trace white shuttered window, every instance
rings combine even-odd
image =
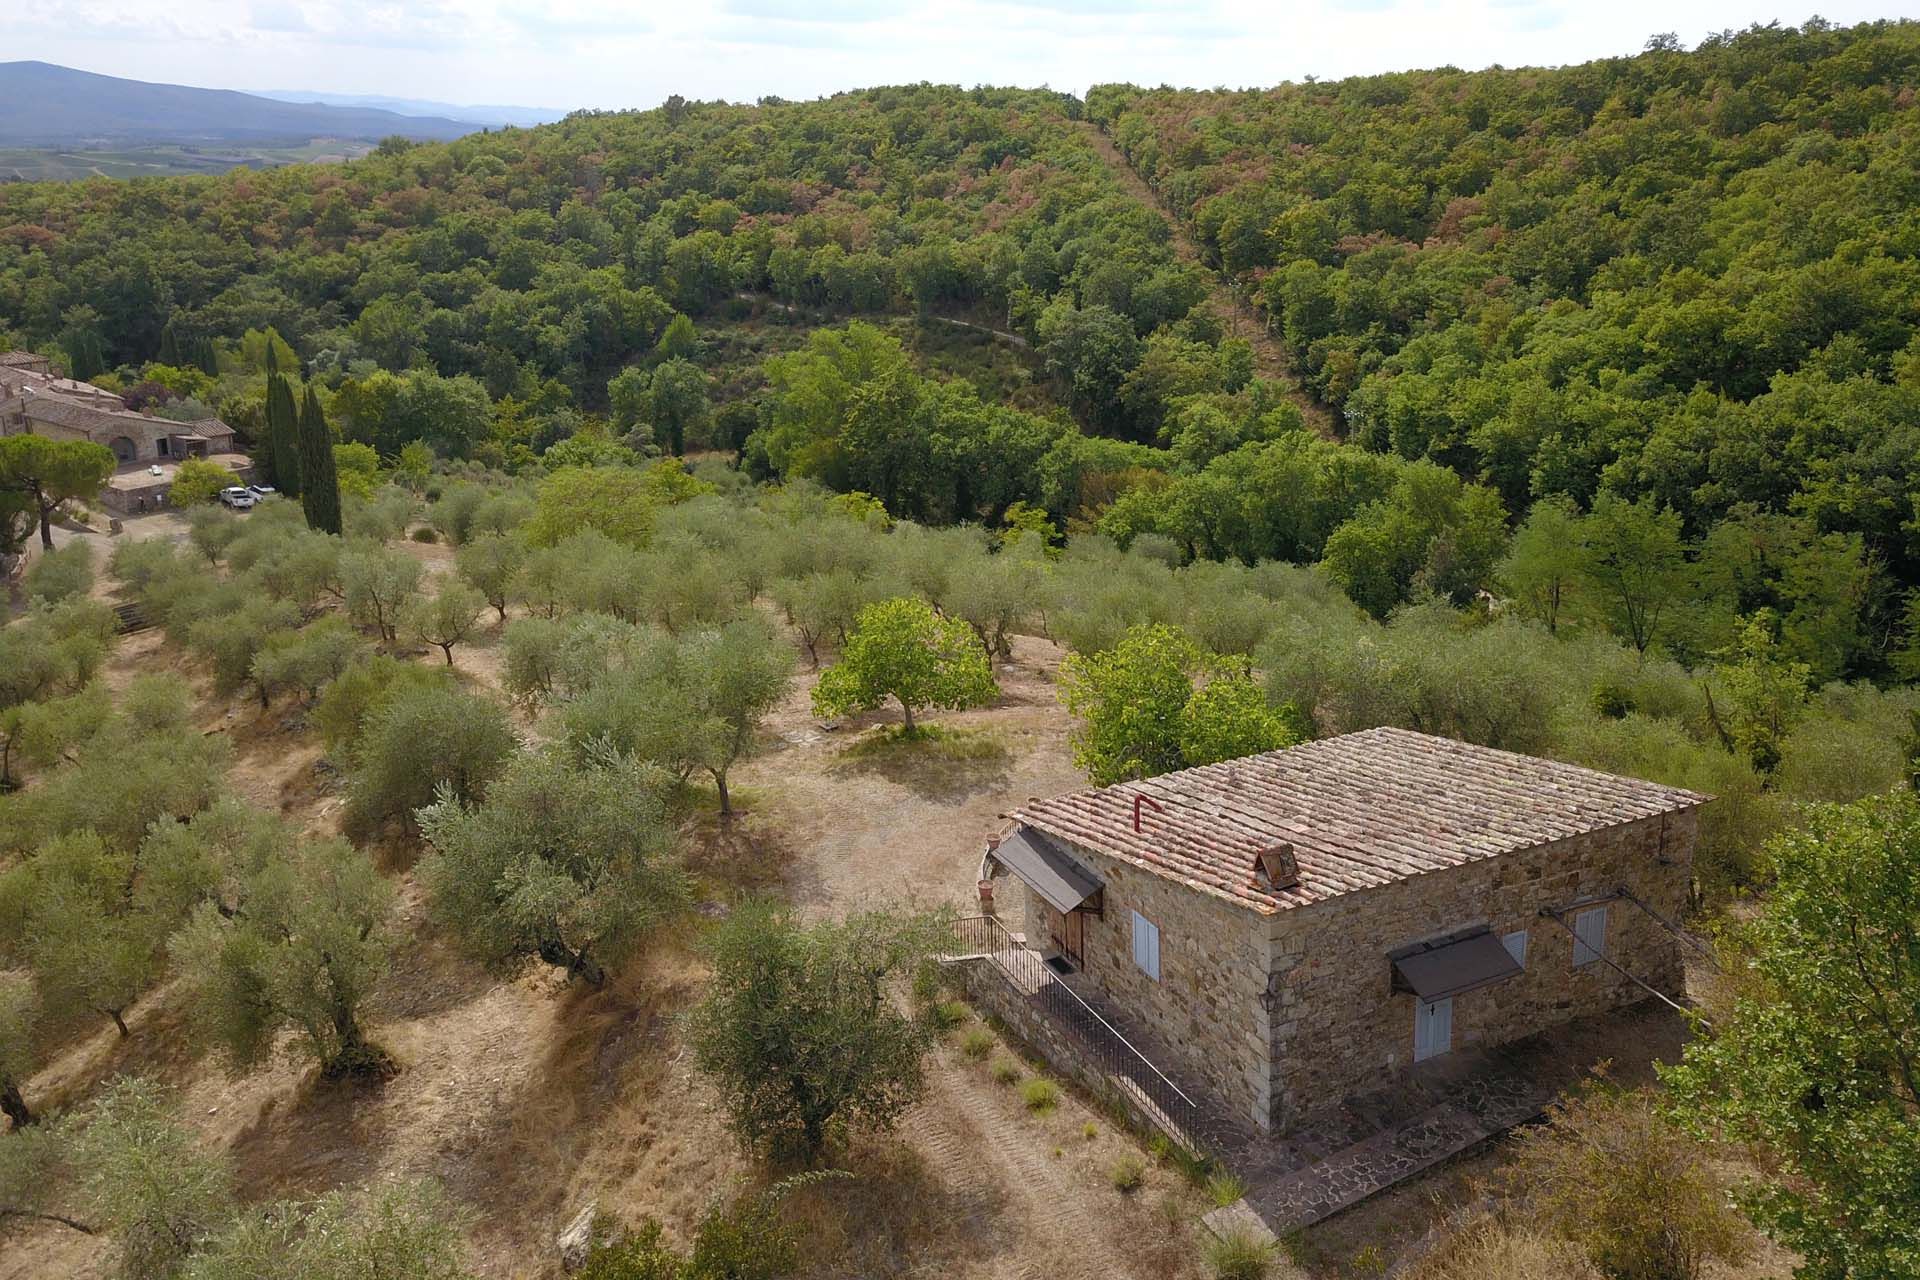
[[[1134,910],[1131,914],[1133,960],[1137,967],[1151,978],[1158,981],[1160,977],[1160,935],[1158,927],[1138,912]]]
[[[1607,908],[1602,906],[1584,910],[1576,915],[1574,921],[1575,941],[1573,951],[1573,962],[1576,967],[1583,967],[1595,963],[1606,955]]]

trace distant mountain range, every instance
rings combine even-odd
[[[230,91],[150,83],[89,73],[36,61],[0,63],[0,146],[50,148],[96,147],[119,144],[262,144],[325,138],[373,140],[395,135],[424,140],[445,140],[476,131],[473,119],[409,114],[367,106],[285,101]]]
[[[382,96],[287,90],[259,90],[257,96],[287,103],[314,103],[338,107],[353,107],[387,111],[406,116],[435,117],[465,122],[484,127],[531,127],[559,120],[568,114],[566,110],[495,104],[454,104],[425,100]]]

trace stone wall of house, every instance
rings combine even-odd
[[[1155,1044],[1156,1063],[1176,1084],[1197,1086],[1235,1114],[1263,1123],[1270,1111],[1268,1046],[1271,1034],[1261,997],[1270,967],[1265,919],[1256,912],[1088,849],[1068,845],[1073,855],[1104,882],[1102,915],[1084,920],[1084,961],[1073,984],[1102,998],[1124,1022],[1123,1031],[1137,1029]],[[1160,979],[1155,981],[1134,964],[1132,944],[1132,914],[1135,910],[1160,928]],[[1021,885],[1029,946],[1042,947],[1047,939],[1044,907]]]
[[[1271,1124],[1281,1128],[1356,1091],[1379,1084],[1413,1062],[1415,997],[1392,991],[1389,952],[1484,925],[1499,935],[1525,930],[1528,936],[1523,974],[1452,998],[1452,1048],[1497,1044],[1580,1017],[1647,999],[1646,993],[1603,963],[1573,966],[1573,937],[1539,910],[1564,908],[1626,888],[1671,921],[1683,915],[1698,811],[1688,809],[1285,911],[1267,920],[1273,966],[1269,1021],[1272,1040]],[[1636,977],[1670,996],[1679,994],[1684,977],[1679,942],[1631,901],[1608,903],[1607,955]]]

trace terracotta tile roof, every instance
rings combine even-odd
[[[1267,913],[1701,804],[1711,796],[1401,729],[1378,728],[1136,782],[1081,791],[1021,806],[1009,816],[1048,834]],[[1283,842],[1292,845],[1300,880],[1291,888],[1271,889],[1253,870],[1258,853]],[[1133,830],[1134,796],[1143,794],[1161,807],[1142,807],[1140,833]]]

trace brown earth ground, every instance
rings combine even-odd
[[[402,944],[371,1021],[403,1070],[381,1086],[330,1085],[297,1057],[236,1078],[190,1044],[181,991],[165,983],[132,1011],[130,1039],[91,1025],[71,1028],[25,1092],[42,1109],[78,1102],[115,1074],[144,1074],[174,1086],[189,1124],[235,1159],[247,1199],[305,1195],[386,1178],[434,1176],[471,1212],[476,1267],[484,1277],[555,1277],[554,1235],[589,1200],[629,1222],[653,1216],[680,1240],[714,1198],[770,1176],[740,1155],[679,1034],[677,1019],[698,997],[704,973],[693,925],[662,940],[601,992],[569,989],[542,973],[501,980],[463,958],[427,923],[404,841],[374,851],[401,883]],[[842,1162],[853,1176],[807,1187],[788,1202],[805,1233],[809,1275],[1118,1280],[1200,1276],[1198,1216],[1211,1204],[1170,1167],[1152,1166],[1138,1191],[1115,1191],[1110,1171],[1142,1144],[1074,1092],[1040,1115],[959,1048],[954,1036],[931,1058],[928,1094],[894,1137],[858,1142]],[[1003,695],[991,708],[933,717],[945,736],[909,749],[883,738],[884,714],[828,730],[808,713],[809,671],[770,722],[761,754],[737,770],[738,818],[727,825],[705,812],[687,824],[688,857],[716,902],[746,892],[781,892],[813,916],[900,898],[968,905],[982,848],[1011,803],[1079,785],[1052,680],[1062,651],[1043,639],[1021,637],[1000,673]],[[140,671],[176,670],[194,687],[205,729],[233,740],[235,789],[321,833],[340,830],[338,782],[295,708],[213,698],[207,677],[151,631],[121,640],[105,674],[118,685]],[[1312,1229],[1289,1249],[1315,1280],[1370,1275],[1472,1194],[1499,1157],[1482,1152]],[[43,1224],[0,1235],[0,1280],[105,1276],[112,1259],[108,1242]],[[498,688],[498,629],[454,652],[464,678]],[[163,515],[122,536],[179,536],[180,525]],[[404,543],[435,572],[445,570],[445,547]]]

